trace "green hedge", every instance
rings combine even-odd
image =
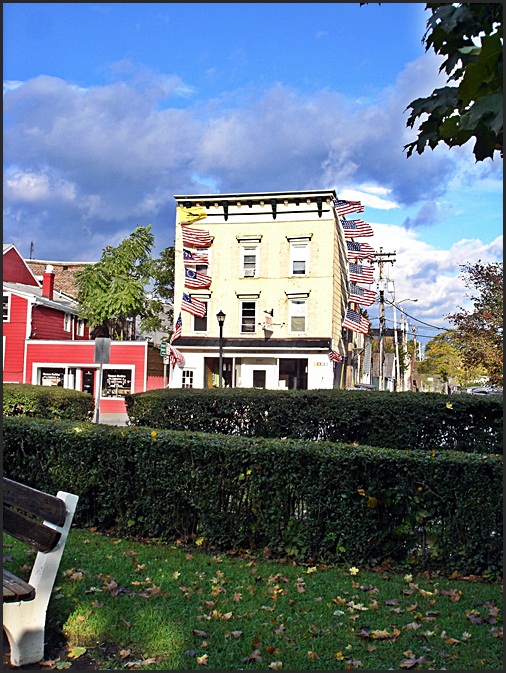
[[[502,567],[502,457],[446,451],[397,450],[302,440],[259,439],[224,435],[45,421],[22,418],[6,418],[4,428],[4,467],[7,476],[47,491],[68,490],[80,496],[75,522],[81,525],[93,525],[125,535],[170,539],[203,537],[210,547],[221,549],[268,547],[274,555],[306,560],[353,563],[363,567],[389,558],[416,568],[439,568],[469,573],[498,572]]]
[[[127,410],[131,424],[167,429],[199,431],[260,437],[280,437],[366,444],[391,448],[444,449],[490,453],[503,453],[503,419],[502,396],[450,395],[341,390],[279,391],[244,389],[164,389],[129,395],[126,399]]]
[[[3,416],[15,416],[20,415],[38,418],[57,420],[92,420],[95,406],[94,397],[88,393],[54,386],[46,386],[26,384],[4,384],[3,389]]]

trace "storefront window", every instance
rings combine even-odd
[[[102,397],[121,397],[132,392],[132,369],[104,369],[102,375]]]
[[[65,369],[61,368],[52,367],[50,368],[40,368],[40,385],[47,386],[56,386],[63,387],[64,383]]]

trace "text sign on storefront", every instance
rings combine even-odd
[[[100,362],[105,364],[109,363],[110,356],[110,352],[111,338],[95,338],[94,361],[96,363],[100,363]]]

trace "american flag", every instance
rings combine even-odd
[[[363,306],[368,306],[374,303],[376,299],[376,294],[374,291],[364,288],[352,283],[350,285],[350,291],[349,302],[359,304]]]
[[[192,288],[206,288],[210,287],[212,281],[211,277],[207,275],[193,270],[185,267],[185,279],[184,283],[185,287]]]
[[[208,231],[204,230],[197,229],[193,229],[187,226],[183,226],[182,231],[183,245],[197,247],[197,248],[208,247],[211,245],[212,241],[211,237]]]
[[[196,299],[185,293],[183,293],[182,305],[182,309],[188,312],[201,318],[205,316],[206,312],[206,304],[201,301]]]
[[[175,324],[173,333],[170,339],[170,343],[181,337],[182,331],[182,318],[181,311]]]
[[[193,265],[197,264],[208,265],[208,255],[207,251],[191,251],[183,248],[183,261],[185,266]]]
[[[346,241],[348,256],[349,259],[366,259],[373,260],[375,256],[375,250],[368,244],[355,241]]]
[[[204,218],[207,216],[207,212],[205,208],[201,206],[197,206],[188,208],[178,206],[177,211],[179,219],[182,225],[189,224],[196,221]]]
[[[368,320],[358,313],[350,309],[347,309],[345,319],[343,323],[342,327],[348,329],[352,331],[358,332],[366,334],[369,331],[370,323]]]
[[[349,263],[349,276],[350,282],[355,283],[362,282],[368,284],[372,284],[374,281],[373,277],[374,273],[374,266],[364,266],[357,264],[353,263]]]
[[[341,362],[343,361],[343,357],[342,356],[339,352],[332,350],[331,349],[328,355],[328,356],[331,361],[337,362]]]
[[[344,232],[345,238],[366,237],[373,236],[374,234],[372,227],[367,223],[361,219],[347,220],[342,217],[341,222]]]
[[[177,349],[171,345],[170,348],[169,360],[172,367],[174,367],[177,363],[181,367],[183,367],[185,363],[185,359],[181,352]]]
[[[355,212],[359,213],[364,211],[364,207],[362,206],[360,201],[355,201],[339,200],[333,200],[334,207],[338,215],[341,217],[347,214]]]

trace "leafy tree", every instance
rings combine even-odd
[[[173,301],[174,271],[175,258],[174,253],[174,247],[167,247],[160,253],[160,257],[153,261],[153,269],[152,273],[154,281],[154,287],[153,291],[156,296]]]
[[[438,376],[446,385],[451,379],[457,382],[461,385],[467,385],[468,383],[476,380],[485,374],[484,370],[479,367],[474,367],[467,363],[459,350],[453,343],[453,331],[446,331],[427,342],[425,349],[425,358],[417,364],[417,369],[420,374]]]
[[[464,310],[461,306],[457,313],[445,317],[450,321],[458,328],[452,332],[452,344],[456,346],[464,359],[469,366],[482,367],[492,383],[502,385],[503,377],[503,263],[491,263],[483,264],[479,261],[475,264],[460,265],[463,270],[462,274],[466,288],[475,288],[479,293],[475,296],[466,295],[472,300],[475,308],[471,311]]]
[[[153,260],[151,255],[154,239],[150,225],[146,227],[138,227],[116,247],[106,246],[99,263],[87,266],[76,274],[76,281],[78,288],[79,318],[87,320],[89,324],[96,327],[91,336],[106,336],[121,340],[128,338],[128,318],[134,319],[139,316],[143,319],[155,319],[161,303],[146,301],[145,288],[153,274]]]
[[[416,99],[405,109],[412,109],[406,125],[412,129],[417,121],[423,115],[429,115],[420,125],[417,140],[404,146],[409,158],[415,149],[421,155],[428,145],[433,150],[441,141],[450,147],[463,145],[472,138],[476,139],[473,151],[477,162],[493,155],[496,150],[503,156],[503,97],[502,90],[503,68],[503,38],[502,31],[503,3],[428,3],[426,7],[431,13],[423,39],[427,51],[431,48],[445,59],[440,68],[448,75],[447,82],[456,82],[456,86],[447,86],[435,89],[429,97]],[[481,42],[480,46],[475,45],[475,41]]]

